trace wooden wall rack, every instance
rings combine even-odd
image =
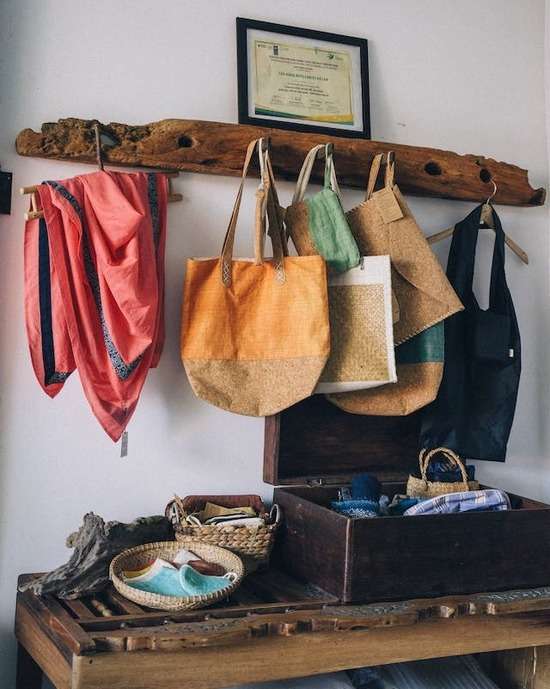
[[[278,178],[296,179],[306,153],[314,145],[324,141],[334,143],[339,182],[345,186],[364,189],[372,158],[376,153],[394,151],[396,159],[396,179],[402,191],[408,194],[478,202],[486,200],[492,190],[491,179],[497,183],[498,189],[494,203],[517,206],[539,206],[545,203],[546,189],[530,187],[527,171],[517,166],[472,154],[463,155],[443,150],[383,142],[308,134],[244,125],[191,120],[169,119],[138,126],[117,123],[100,124],[103,134],[111,140],[103,145],[105,163],[109,165],[136,166],[221,175],[237,176],[241,173],[243,154],[250,139],[267,136],[271,141],[273,167]],[[20,155],[85,163],[95,163],[94,127],[99,121],[69,118],[42,125],[40,133],[27,128],[17,135],[16,150]],[[320,165],[311,177],[318,182],[323,178]]]

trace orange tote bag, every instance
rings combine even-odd
[[[268,152],[263,150],[263,143],[260,138],[250,143],[244,163],[241,182],[220,257],[188,260],[184,289],[181,340],[182,359],[193,391],[200,398],[228,411],[251,416],[272,415],[311,395],[328,359],[330,344],[326,268],[321,256],[287,257],[286,244]],[[247,171],[256,147],[259,154],[261,181],[256,196],[254,259],[233,259],[233,247],[238,215]],[[264,259],[263,248],[267,222],[273,249],[274,258]]]

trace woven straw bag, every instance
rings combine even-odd
[[[193,539],[188,538],[175,541],[151,543],[135,547],[124,551],[112,560],[109,571],[110,578],[117,591],[126,598],[138,604],[157,609],[173,611],[189,610],[204,607],[212,604],[221,599],[228,597],[240,584],[244,575],[244,567],[241,559],[233,553],[216,546],[201,543]],[[170,561],[183,548],[189,549],[203,560],[220,565],[236,576],[228,580],[227,587],[213,593],[184,597],[168,596],[142,591],[126,584],[122,577],[122,571],[143,568],[158,557]]]
[[[474,480],[468,481],[467,472],[463,462],[458,455],[448,448],[439,447],[429,451],[422,449],[419,455],[419,462],[421,478],[409,475],[407,486],[407,495],[411,497],[425,498],[429,498],[451,493],[467,491],[480,490],[479,482]],[[442,454],[460,469],[463,481],[458,482],[444,482],[428,481],[427,476],[428,465],[437,454]]]
[[[254,571],[260,567],[268,565],[270,555],[281,519],[281,511],[277,505],[273,505],[271,512],[268,514],[261,498],[256,495],[243,495],[239,496],[187,496],[182,499],[176,496],[168,504],[164,513],[173,525],[177,541],[191,537],[201,542],[219,546],[235,553],[243,560],[247,574]],[[252,527],[219,524],[215,525],[192,525],[185,520],[188,515],[203,509],[207,501],[226,507],[252,506],[260,517],[264,519],[264,525]]]

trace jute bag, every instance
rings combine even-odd
[[[424,449],[419,453],[419,463],[421,478],[410,475],[407,484],[407,496],[411,497],[430,498],[450,493],[479,490],[481,485],[475,480],[468,480],[466,468],[458,455],[448,448],[440,447],[428,451]],[[427,476],[428,465],[437,454],[442,454],[460,469],[463,481],[458,482],[448,482],[428,481]]]
[[[444,363],[444,323],[442,322],[427,329],[395,348],[397,383],[375,389],[341,394],[328,395],[328,399],[341,409],[350,413],[389,416],[403,416],[408,415],[432,402],[436,399],[443,375]]]
[[[347,218],[362,255],[390,255],[392,267],[392,284],[399,307],[399,319],[394,326],[395,345],[398,345],[462,309],[462,305],[409,209],[394,180],[394,168],[393,153],[387,156],[384,188],[374,191],[382,159],[382,153],[374,157],[372,164],[364,202],[347,213]]]
[[[329,279],[329,303],[331,342],[331,354],[315,391],[321,393],[349,391],[376,387],[397,381],[395,364],[391,299],[391,278],[389,256],[362,257],[360,265],[339,275],[332,275]]]
[[[355,414],[397,416],[408,415],[432,402],[437,396],[443,373],[444,361],[444,335],[443,320],[463,308],[460,302],[394,182],[394,163],[389,153],[387,157],[384,188],[374,191],[383,156],[379,154],[373,160],[367,188],[365,201],[347,213],[350,226],[362,253],[375,255],[389,253],[392,265],[392,287],[399,306],[399,319],[394,324],[398,383],[377,389],[330,396],[330,401],[344,410]]]
[[[310,255],[319,254],[325,259],[331,272],[341,273],[359,265],[360,255],[343,210],[334,165],[332,144],[314,146],[306,156],[297,181],[292,203],[286,210],[285,217],[286,229],[294,244],[299,255]],[[324,188],[309,198],[304,198],[315,160],[322,154],[325,158]]]
[[[260,139],[250,142],[244,163],[241,182],[220,257],[207,259],[190,259],[187,264],[182,312],[181,349],[182,359],[193,390],[198,397],[226,410],[252,416],[272,415],[312,394],[327,360],[330,348],[326,267],[321,256],[286,257],[286,246],[269,157]],[[258,146],[259,150],[261,181],[256,196],[254,259],[233,259],[233,249],[237,220],[246,176],[252,155]],[[269,232],[273,247],[273,259],[264,260],[263,249],[267,215],[269,219]]]

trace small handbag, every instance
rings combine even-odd
[[[468,480],[467,470],[459,456],[450,449],[442,447],[438,447],[429,451],[425,449],[421,450],[419,456],[420,478],[411,474],[408,479],[407,486],[407,497],[430,498],[450,493],[480,490],[480,483],[476,480]],[[443,454],[450,462],[458,467],[462,476],[462,481],[454,482],[429,481],[427,477],[428,465],[437,454]]]
[[[303,256],[319,254],[325,259],[329,268],[332,273],[342,273],[359,265],[360,255],[343,210],[334,165],[332,144],[314,146],[306,156],[298,178],[292,202],[285,212],[285,225],[299,255]],[[312,196],[304,199],[305,192],[308,185],[314,162],[323,153],[325,158],[324,188]]]

